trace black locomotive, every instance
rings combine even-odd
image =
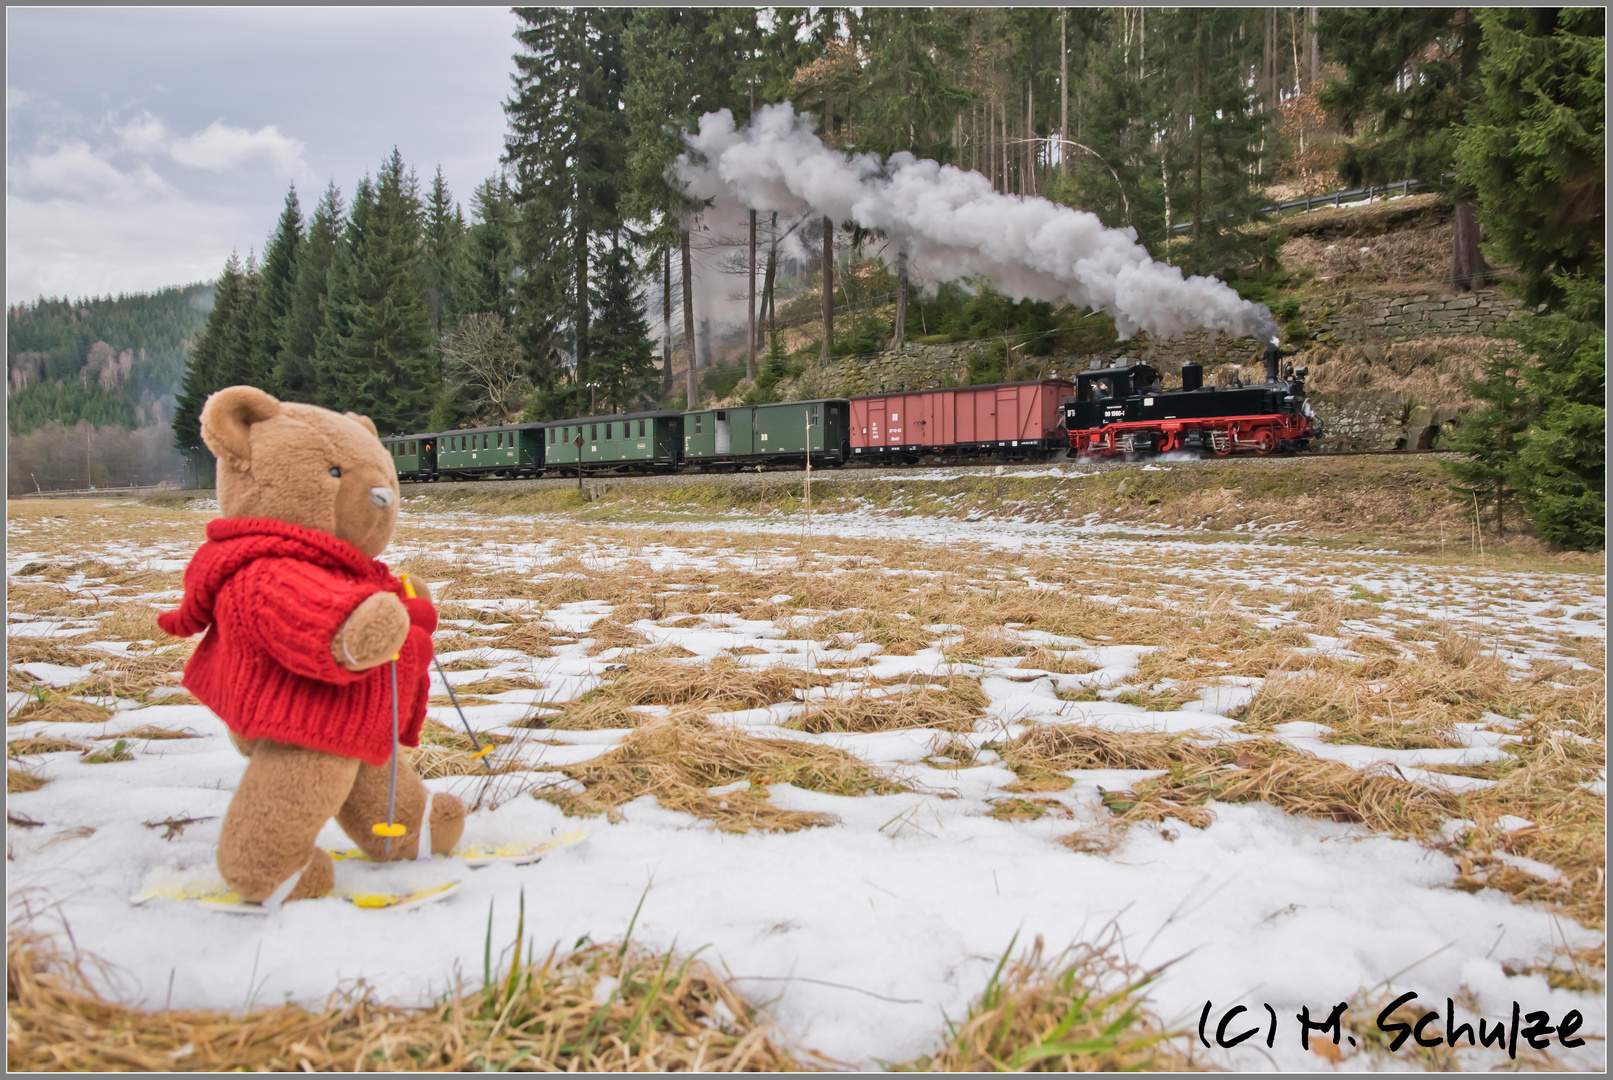
[[[1203,385],[1203,366],[1191,361],[1183,365],[1181,387],[1164,388],[1157,370],[1144,363],[1120,363],[1108,368],[1094,367],[1076,376],[1076,396],[1063,405],[1063,414],[1072,453],[1082,456],[1207,450],[1222,457],[1241,450],[1263,454],[1308,450],[1310,438],[1323,433],[1304,394],[1305,367],[1294,368],[1290,360],[1279,376],[1279,365],[1294,352],[1270,347],[1265,352],[1266,381],[1258,384],[1221,387]]]

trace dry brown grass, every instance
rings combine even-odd
[[[1036,820],[1048,815],[1069,819],[1073,817],[1073,813],[1068,807],[1054,799],[1044,798],[1010,797],[1012,798],[990,800],[991,808],[986,812],[986,816],[1005,821]]]
[[[120,733],[99,735],[91,737],[98,741],[122,739],[134,741],[158,741],[196,738],[200,737],[195,731],[188,729],[171,729],[152,724],[144,724]]]
[[[909,691],[876,695],[861,693],[852,696],[814,700],[805,714],[791,719],[785,726],[816,734],[831,732],[863,733],[916,728],[929,728],[957,732],[973,730],[978,718],[984,714],[979,707],[961,696],[953,696],[943,687],[920,686]]]
[[[1064,773],[1080,769],[1163,770],[1182,763],[1204,763],[1218,760],[1216,749],[1195,743],[1190,736],[1138,732],[1118,733],[1081,725],[1030,725],[1010,742],[994,746],[1008,768],[1020,779],[1003,790],[1023,792],[1061,790],[1073,783]]]
[[[645,795],[653,795],[661,806],[709,820],[724,831],[791,831],[835,823],[834,815],[779,809],[767,800],[766,786],[778,782],[838,795],[889,794],[905,790],[854,756],[832,748],[794,740],[761,738],[713,724],[686,712],[663,718],[648,718],[605,755],[559,770],[587,787],[581,794],[539,790],[534,796],[554,802],[569,813],[606,814],[613,820],[620,818],[619,807]],[[750,787],[722,795],[710,795],[708,789],[747,780]]]
[[[525,766],[512,762],[496,762],[492,755],[479,759],[473,756],[474,748],[471,739],[463,730],[450,727],[432,718],[427,718],[421,728],[418,747],[405,749],[408,760],[422,779],[438,779],[451,776],[491,775],[525,770]],[[477,737],[483,746],[507,744],[513,741],[511,737],[479,732]]]
[[[626,659],[622,670],[606,683],[584,695],[583,702],[616,701],[623,705],[667,705],[696,704],[734,708],[754,708],[795,700],[796,690],[830,684],[828,676],[780,665],[766,668],[747,667],[728,657],[718,657],[703,665],[631,655]]]
[[[835,645],[838,637],[845,635],[853,642],[870,642],[880,646],[882,655],[911,656],[919,650],[935,646],[936,638],[918,620],[904,612],[883,612],[860,609],[841,611],[805,624],[793,626],[785,636],[791,640],[812,640]]]
[[[1192,1066],[1170,1043],[1178,1033],[1166,1031],[1147,1009],[1142,993],[1163,969],[1143,971],[1123,960],[1112,935],[1107,941],[1076,944],[1055,957],[1045,960],[1040,936],[1028,953],[1010,960],[1012,941],[980,997],[973,1002],[961,1024],[948,1023],[945,1045],[937,1052],[896,1067],[905,1071],[987,1072],[1050,1071],[1074,1072],[1175,1071]]]
[[[70,723],[105,723],[111,716],[111,712],[105,708],[64,696],[56,696],[41,700],[37,699],[24,703],[7,721],[11,724],[30,722]]]
[[[7,742],[7,757],[18,757],[61,752],[83,752],[88,748],[83,744],[60,738],[37,737],[13,739]]]
[[[626,706],[612,699],[580,702],[552,703],[564,709],[559,715],[549,714],[531,717],[512,726],[540,729],[550,728],[561,730],[610,730],[636,727],[648,718],[648,714]]]
[[[362,986],[314,1012],[292,1004],[244,1013],[202,1010],[147,1012],[108,1002],[95,992],[86,971],[91,961],[62,953],[53,941],[14,926],[8,937],[8,1069],[15,1071],[475,1071],[515,1069],[530,1071],[779,1071],[799,1068],[767,1019],[707,967],[693,958],[654,953],[636,945],[589,945],[567,955],[521,963],[522,942],[517,941],[508,972],[491,972],[484,990],[454,993],[428,1009],[409,1009],[378,1004]],[[614,988],[607,996],[595,993],[606,978]]]
[[[30,792],[38,789],[49,781],[28,768],[15,768],[8,765],[7,775],[7,795]]]

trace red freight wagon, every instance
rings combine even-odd
[[[1074,385],[1066,380],[1050,379],[1034,382],[890,393],[850,399],[852,460],[875,458],[913,460],[926,454],[1000,457],[1010,459],[1044,458],[1068,449],[1068,437],[1063,428],[1062,404],[1073,395]]]

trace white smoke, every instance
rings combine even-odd
[[[815,214],[886,233],[908,254],[912,274],[940,281],[986,280],[1011,298],[1070,304],[1110,313],[1122,340],[1142,330],[1154,338],[1174,338],[1193,328],[1278,340],[1268,308],[1248,302],[1215,277],[1184,276],[1179,268],[1152,260],[1131,229],[1106,228],[1095,215],[1038,198],[1000,194],[983,175],[899,152],[883,163],[873,154],[848,155],[825,146],[814,133],[815,121],[786,103],[761,108],[746,127],[737,131],[729,109],[703,115],[673,171],[692,197],[709,201],[719,218],[753,209],[791,215]]]

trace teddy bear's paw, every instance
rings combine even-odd
[[[430,816],[430,846],[433,855],[446,855],[453,850],[462,836],[467,809],[463,801],[453,795],[439,792],[432,794]]]
[[[329,894],[334,887],[334,873],[333,862],[329,855],[321,849],[315,848],[313,853],[297,884],[287,896],[287,901],[321,898]]]
[[[331,652],[336,661],[351,672],[367,670],[396,656],[406,640],[410,623],[407,610],[396,596],[388,592],[379,592],[369,597],[357,606],[332,641]]]

